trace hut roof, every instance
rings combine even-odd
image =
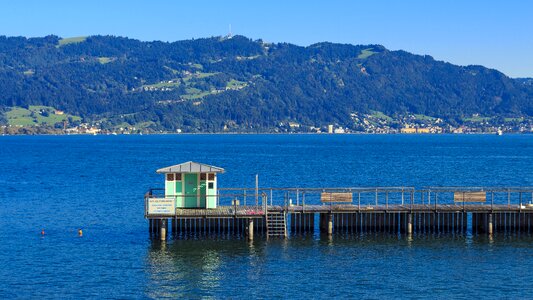
[[[213,173],[223,173],[224,169],[219,167],[213,166],[208,165],[190,161],[184,163],[171,166],[159,169],[155,172],[160,173],[208,173],[206,172]]]

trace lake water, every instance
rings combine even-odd
[[[533,298],[533,237],[529,235],[497,235],[493,238],[475,235],[416,235],[412,238],[385,234],[351,235],[292,237],[286,240],[266,240],[258,238],[252,243],[237,237],[180,240],[170,239],[165,243],[150,240],[143,214],[143,195],[149,187],[162,187],[163,177],[154,172],[158,168],[191,160],[223,167],[227,171],[219,177],[219,187],[254,186],[257,173],[262,187],[422,186],[533,186],[533,135],[412,135],[162,135],[158,136],[0,136],[0,298],[200,298],[319,298],[334,297],[357,298],[470,298]],[[83,229],[83,238],[76,235],[79,228]]]

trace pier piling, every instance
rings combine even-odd
[[[493,216],[492,214],[488,214],[488,226],[487,230],[489,235],[492,235],[493,233]]]
[[[411,213],[408,213],[407,218],[407,234],[410,235],[412,234],[412,227],[413,229],[412,220],[413,218]]]
[[[328,213],[327,218],[327,231],[328,235],[332,235],[333,231],[333,215],[330,213]]]
[[[252,218],[249,218],[248,221],[247,229],[248,237],[249,240],[253,240],[254,230],[254,222]]]
[[[166,240],[167,228],[167,219],[161,219],[160,221],[159,219],[160,227],[160,238],[162,241]]]

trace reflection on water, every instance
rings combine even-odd
[[[146,293],[150,297],[158,298],[165,297],[190,297],[209,294],[221,289],[221,282],[227,280],[225,270],[228,266],[227,261],[236,258],[242,262],[238,266],[243,270],[256,270],[262,267],[261,260],[255,259],[261,255],[261,249],[264,249],[264,242],[249,242],[245,240],[217,239],[210,239],[201,240],[199,239],[175,240],[167,242],[161,242],[156,239],[152,240],[147,256],[147,265],[146,269],[149,282]],[[251,281],[258,280],[256,272],[250,272],[246,275]]]
[[[495,254],[501,259],[502,251],[528,249],[533,241],[531,236],[502,235],[440,234],[415,234],[411,236],[375,234],[348,234],[293,236],[287,239],[267,239],[257,238],[253,241],[234,238],[196,238],[170,240],[166,242],[152,240],[147,252],[145,270],[147,278],[145,295],[152,298],[168,297],[172,298],[211,297],[273,297],[285,295],[294,288],[309,286],[321,287],[336,286],[337,294],[327,289],[316,294],[311,289],[300,296],[313,297],[364,294],[367,288],[373,287],[384,278],[393,286],[399,288],[406,284],[411,284],[416,276],[430,279],[437,289],[441,286],[445,289],[446,282],[432,278],[446,274],[460,277],[465,288],[470,280],[464,276],[486,276],[487,268],[502,278],[513,277],[505,271],[495,269],[490,257]],[[521,265],[505,266],[521,270]],[[413,290],[404,290],[408,295]],[[510,242],[515,247],[509,248]],[[384,293],[391,297],[396,295]]]

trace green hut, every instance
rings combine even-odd
[[[224,169],[217,167],[190,161],[184,163],[163,168],[156,170],[160,174],[165,174],[165,198],[174,198],[176,208],[216,208],[217,202],[217,173],[224,173]]]

